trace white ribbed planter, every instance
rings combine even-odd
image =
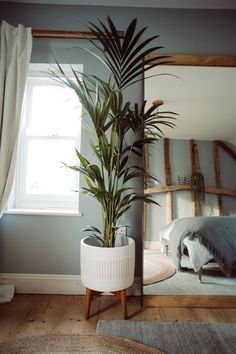
[[[86,237],[81,240],[81,250],[80,254],[81,264],[81,280],[84,286],[92,290],[106,292],[117,291],[126,289],[133,284],[134,278],[135,256],[135,244],[133,239],[129,237],[124,237],[125,245],[111,248],[102,247],[100,242],[94,238],[90,237]]]

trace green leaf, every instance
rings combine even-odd
[[[89,55],[93,55],[101,61],[109,71],[109,80],[92,75],[77,72],[72,68],[74,79],[68,78],[57,62],[58,72],[51,72],[51,77],[62,85],[70,88],[75,92],[86,113],[84,125],[89,127],[90,140],[89,142],[93,155],[89,160],[80,151],[76,150],[79,163],[73,166],[64,165],[83,175],[85,182],[85,186],[81,188],[84,194],[92,196],[100,204],[102,211],[103,231],[88,225],[84,230],[93,237],[97,238],[107,247],[114,246],[115,235],[118,221],[130,208],[137,201],[158,205],[152,196],[138,193],[131,181],[135,178],[143,179],[145,177],[148,182],[158,182],[157,177],[151,173],[147,172],[138,162],[133,162],[134,154],[142,158],[144,146],[154,144],[163,134],[163,127],[174,128],[176,121],[176,114],[168,111],[159,112],[158,105],[147,106],[146,100],[140,104],[127,101],[124,89],[142,80],[145,72],[169,60],[169,56],[160,56],[156,58],[156,52],[162,48],[156,44],[158,36],[144,37],[146,27],[138,29],[137,19],[133,19],[127,27],[122,38],[113,21],[108,17],[106,21],[100,21],[96,23],[89,22],[88,27],[93,33],[96,39],[90,42],[95,49],[84,48]]]
[[[84,232],[90,232],[91,231],[99,233],[101,235],[102,235],[101,231],[96,227],[95,226],[87,225],[86,226],[86,227],[81,230]]]

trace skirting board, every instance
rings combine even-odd
[[[64,275],[30,274],[0,273],[0,284],[10,284],[15,285],[15,293],[34,294],[50,294],[73,295],[85,295],[86,290],[81,281],[80,276],[74,275]],[[141,277],[135,277],[134,283],[127,291],[127,296],[140,296],[141,292]]]

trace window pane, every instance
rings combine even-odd
[[[61,86],[48,77],[37,75],[39,74],[35,71],[34,75],[27,78],[26,93],[24,100],[23,119],[20,146],[20,150],[15,183],[15,195],[14,199],[16,208],[37,209],[49,209],[78,210],[78,193],[74,192],[79,189],[79,174],[63,165],[63,162],[69,165],[74,165],[78,163],[76,156],[75,147],[80,145],[80,133],[82,108],[78,98],[74,91],[68,88]]]
[[[81,114],[81,105],[76,94],[75,94],[73,90],[54,84],[48,83],[48,80],[39,79],[29,86],[33,89],[30,93],[31,101],[29,116],[30,114],[28,134],[37,135],[51,135],[74,136],[78,134],[79,126],[79,121]]]
[[[68,168],[64,167],[62,162],[73,165],[76,164],[75,147],[75,142],[67,139],[56,139],[51,138],[47,139],[29,139],[27,148],[26,175],[26,194],[46,195],[44,194],[60,196],[64,195],[77,197],[76,193],[74,192],[76,183],[74,182],[78,176],[74,171]]]

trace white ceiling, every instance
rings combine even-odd
[[[47,4],[72,5],[81,5],[104,6],[137,7],[142,7],[149,8],[147,7],[160,8],[184,8],[195,9],[199,8],[206,9],[236,9],[236,0],[4,0],[10,2],[32,3]]]
[[[236,76],[236,68],[211,67],[165,66],[159,66],[148,73],[155,75],[163,73],[173,74],[171,75],[161,75],[145,80],[145,97],[150,105],[156,99],[160,99],[164,101],[164,105],[159,108],[160,112],[166,110],[178,113],[175,129],[164,129],[165,135],[173,139],[219,140],[229,141],[236,146],[236,92],[235,88]]]

